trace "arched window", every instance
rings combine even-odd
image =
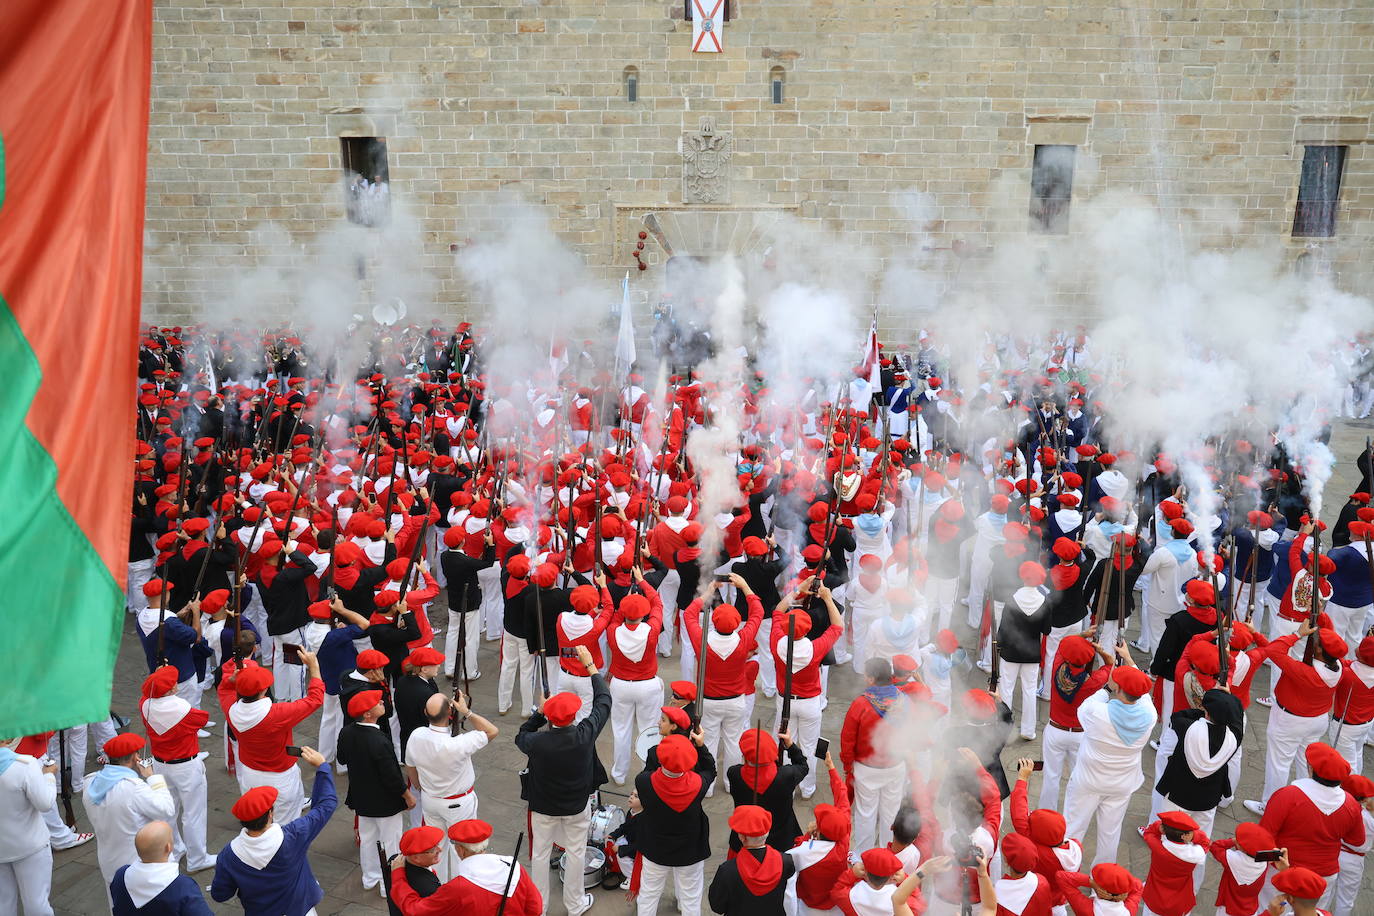
[[[775,66],[770,69],[770,96],[773,104],[782,104],[784,96],[784,91],[785,75],[784,68],[780,66]]]
[[[638,101],[639,93],[639,76],[637,68],[633,66],[627,66],[623,72],[623,78],[625,98],[626,102],[635,103]]]

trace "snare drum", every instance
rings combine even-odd
[[[588,845],[599,847],[603,845],[613,832],[623,824],[626,818],[623,810],[615,806],[609,805],[597,805],[593,807],[589,825]]]
[[[605,877],[606,869],[606,860],[604,851],[596,846],[588,845],[586,849],[586,856],[584,870],[583,889],[588,890],[599,886]],[[566,851],[557,858],[557,867],[561,877],[566,881],[565,867]]]
[[[648,749],[655,746],[662,740],[657,724],[642,731],[637,738],[635,744],[635,754],[642,761],[647,760]]]

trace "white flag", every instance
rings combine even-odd
[[[693,41],[692,52],[718,53],[723,51],[723,33],[725,0],[692,0]]]
[[[616,343],[615,358],[617,369],[617,377],[615,381],[619,383],[621,370],[628,372],[636,359],[636,349],[631,306],[629,294],[629,275],[628,270],[622,282],[622,298],[618,338]]]

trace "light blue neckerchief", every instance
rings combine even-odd
[[[988,521],[999,534],[1005,525],[1008,517],[1004,514],[997,514],[989,511],[987,515]]]
[[[1132,745],[1147,733],[1154,723],[1153,708],[1150,703],[1139,700],[1131,705],[1116,698],[1111,698],[1107,704],[1107,711],[1112,724],[1120,740],[1127,745]]]
[[[1099,524],[1099,530],[1109,539],[1113,538],[1124,530],[1124,526],[1114,522],[1104,521]]]
[[[914,635],[917,625],[913,616],[906,615],[894,620],[891,616],[883,617],[882,622],[884,634],[891,643],[900,647],[907,646]]]
[[[854,520],[855,525],[865,534],[871,537],[876,536],[886,526],[881,516],[873,513],[857,515]]]
[[[1165,546],[1174,557],[1180,564],[1195,556],[1195,551],[1187,540],[1179,538],[1166,541]]]
[[[10,747],[0,747],[0,774],[2,774],[14,763],[18,756],[16,752]]]
[[[94,804],[102,804],[110,791],[120,782],[126,779],[139,779],[138,774],[133,770],[127,767],[110,764],[97,771],[91,778],[91,784],[89,788],[89,797]]]

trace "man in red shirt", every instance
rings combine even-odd
[[[711,627],[705,639],[708,650],[701,704],[701,723],[705,746],[713,755],[723,743],[719,778],[723,780],[730,767],[740,764],[743,760],[737,744],[747,725],[749,701],[754,691],[753,679],[746,675],[746,666],[755,648],[758,631],[763,621],[764,609],[760,600],[740,574],[730,573],[730,581],[746,599],[747,620],[742,623],[738,609],[730,604],[720,604],[711,612]],[[683,622],[692,651],[699,654],[702,645],[701,602],[698,598],[684,611]],[[723,583],[714,582],[711,590],[718,590]],[[714,790],[708,790],[708,798]]]
[[[1028,796],[1030,775],[1034,770],[1034,762],[1027,757],[1017,760],[1018,778],[1010,796],[1010,815],[1014,831],[1028,838],[1035,844],[1038,859],[1034,869],[1046,879],[1050,888],[1053,905],[1057,907],[1065,904],[1065,894],[1058,888],[1057,877],[1062,871],[1077,872],[1083,862],[1083,849],[1078,839],[1066,838],[1066,820],[1059,811],[1046,808],[1029,810]]]
[[[1034,841],[1018,833],[1011,833],[1002,838],[1001,851],[1003,862],[1003,876],[994,883],[998,916],[1050,916],[1053,906],[1053,891],[1045,876],[1036,871],[1039,855]]]
[[[1040,808],[1058,809],[1062,774],[1072,772],[1084,731],[1078,720],[1078,708],[1087,697],[1103,687],[1111,673],[1114,660],[1111,653],[1080,635],[1070,634],[1061,640],[1047,679],[1050,699],[1049,720],[1043,734],[1042,754],[1043,760],[1042,784],[1038,804]],[[1096,654],[1103,659],[1103,665],[1095,670],[1089,668]]]
[[[1339,785],[1350,772],[1349,764],[1329,745],[1317,741],[1307,748],[1305,755],[1312,777],[1299,779],[1275,792],[1265,810],[1261,825],[1273,834],[1276,846],[1287,850],[1287,858],[1293,865],[1308,868],[1327,880],[1327,895],[1338,871],[1341,846],[1359,847],[1365,840],[1365,827],[1360,804]],[[1261,904],[1266,905],[1275,894],[1271,886],[1261,894]]]
[[[854,847],[860,849],[886,844],[892,837],[891,825],[901,804],[906,778],[906,763],[892,748],[891,724],[886,722],[889,713],[897,709],[894,721],[899,720],[904,706],[903,695],[892,683],[892,666],[885,658],[870,658],[865,664],[867,687],[849,706],[842,726],[840,756],[846,779],[854,794],[854,832],[851,841]]]
[[[1184,916],[1191,913],[1196,902],[1194,871],[1204,864],[1210,841],[1190,816],[1181,810],[1160,812],[1159,819],[1145,829],[1143,836],[1151,851],[1151,861],[1143,892],[1143,912],[1157,916]]]
[[[578,696],[581,702],[574,724],[590,716],[593,694],[590,678],[585,669],[572,654],[577,646],[586,646],[592,654],[595,665],[599,668],[603,665],[600,640],[610,623],[615,608],[603,574],[597,573],[594,578],[596,586],[580,585],[571,590],[568,597],[573,610],[558,614],[556,625],[562,671],[558,684]]]
[[[820,671],[821,661],[844,633],[843,620],[828,588],[813,577],[808,586],[827,607],[830,625],[823,633],[812,639],[807,639],[810,623],[809,615],[801,608],[775,612],[772,623],[771,646],[778,690],[775,732],[779,730],[784,700],[783,689],[787,680],[788,636],[791,626],[792,656],[792,685],[791,722],[786,730],[797,737],[797,743],[809,760],[809,772],[801,787],[803,799],[814,796],[816,763],[814,753],[820,730],[823,694]]]
[[[273,806],[273,820],[283,826],[300,816],[305,791],[294,758],[286,754],[285,748],[294,744],[292,729],[323,706],[324,688],[315,654],[302,649],[300,655],[308,680],[306,697],[298,700],[273,703],[267,693],[274,681],[271,672],[263,667],[247,667],[232,674],[234,688],[239,698],[228,710],[229,725],[237,735],[238,751],[237,779],[242,793],[259,786],[276,788],[278,795]]]
[[[1338,752],[1350,763],[1352,770],[1359,772],[1362,767],[1365,740],[1374,725],[1374,636],[1366,636],[1358,645],[1354,658],[1343,661],[1344,669],[1335,689],[1331,730],[1331,742]]]
[[[611,775],[618,785],[623,785],[628,775],[631,756],[637,737],[656,724],[664,693],[663,681],[659,676],[656,649],[663,625],[663,607],[658,592],[644,580],[641,570],[636,565],[632,573],[644,594],[628,594],[621,601],[606,631],[610,663],[608,671],[612,701],[611,725],[614,737],[614,748]]]
[[[208,721],[208,711],[193,707],[177,693],[177,668],[164,664],[144,680],[140,710],[154,760],[153,769],[166,779],[176,810],[172,820],[174,860],[186,854],[188,874],[215,867],[215,860],[206,852],[207,787],[205,770],[199,747],[198,732]]]
[[[1299,751],[1325,734],[1337,684],[1344,670],[1338,662],[1348,653],[1345,641],[1331,629],[1316,630],[1304,619],[1298,632],[1273,640],[1265,650],[1265,657],[1276,666],[1280,674],[1274,685],[1274,703],[1269,716],[1266,745],[1265,779],[1262,797],[1259,801],[1246,800],[1245,808],[1261,816],[1271,796],[1288,783],[1292,765]],[[1290,655],[1298,641],[1316,632],[1317,644],[1312,665],[1306,664]]]
[[[1109,913],[1135,915],[1140,908],[1144,885],[1126,869],[1116,863],[1102,863],[1093,867],[1090,874],[1075,872],[1061,872],[1057,879],[1057,889],[1065,895],[1067,904],[1076,916],[1105,916]],[[1098,901],[1107,906],[1099,908]],[[1120,908],[1109,905],[1120,904]],[[1091,893],[1085,892],[1086,887]]]

